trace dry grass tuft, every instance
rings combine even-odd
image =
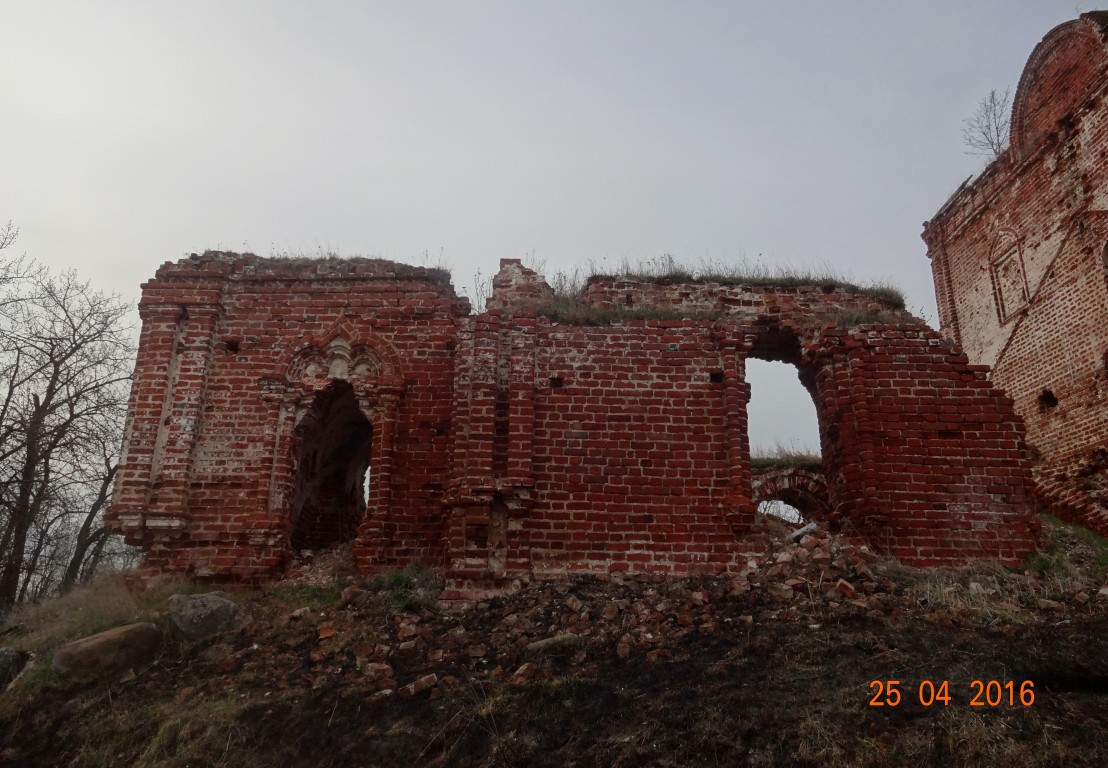
[[[690,320],[697,321],[715,321],[722,315],[717,312],[692,312],[679,308],[657,307],[597,307],[586,304],[578,299],[556,298],[552,301],[536,308],[535,311],[554,322],[566,325],[597,326],[609,326],[624,322],[645,321],[653,321],[666,322]]]
[[[751,469],[806,469],[819,470],[822,466],[822,458],[819,453],[812,451],[806,446],[777,442],[772,448],[763,446],[754,447],[751,452]]]
[[[706,259],[695,265],[685,264],[669,253],[657,257],[636,262],[624,259],[615,270],[607,271],[592,267],[590,277],[611,277],[653,281],[690,282],[711,282],[723,285],[746,285],[792,287],[814,285],[864,295],[876,300],[889,309],[905,309],[904,293],[888,283],[857,284],[838,274],[830,267],[812,268],[781,264],[752,263],[745,260],[734,263]]]
[[[57,598],[35,604],[24,604],[16,607],[6,619],[5,632],[11,634],[10,645],[36,653],[50,650],[68,641],[87,636],[118,626],[147,619],[161,606],[169,595],[174,593],[205,591],[204,587],[186,582],[166,582],[146,592],[136,592],[129,587],[121,574],[110,574],[84,585],[79,585]]]
[[[904,318],[896,312],[905,308],[904,294],[893,286],[881,283],[861,285],[849,281],[828,268],[818,270],[750,262],[728,263],[705,260],[695,266],[684,264],[669,254],[633,262],[625,258],[614,270],[591,264],[584,270],[560,271],[547,278],[554,293],[554,300],[534,309],[551,320],[568,325],[589,325],[606,326],[621,322],[641,320],[667,321],[686,320],[714,321],[723,316],[718,312],[690,312],[679,308],[657,307],[594,307],[583,303],[582,297],[589,283],[595,279],[614,278],[646,282],[715,283],[725,286],[739,285],[793,287],[813,285],[868,296],[881,304],[881,309],[844,312],[827,318],[828,322],[851,326],[869,322],[901,322]]]
[[[254,750],[247,749],[249,733],[236,722],[246,708],[242,699],[235,698],[195,699],[184,705],[177,705],[169,712],[140,758],[140,766],[185,765],[202,765],[216,767],[241,766],[242,752],[249,754]]]

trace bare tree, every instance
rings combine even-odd
[[[15,228],[10,219],[3,228],[0,228],[0,252],[11,246],[15,241],[18,235],[18,228]]]
[[[1011,108],[1010,89],[1006,89],[1001,95],[994,88],[988,95],[980,100],[977,108],[973,115],[963,121],[963,141],[967,148],[967,154],[987,157],[991,160],[1000,156],[1008,148],[1010,133]]]
[[[117,297],[97,292],[70,272],[55,276],[22,260],[4,261],[0,252],[0,615],[19,600],[40,595],[79,579],[88,557],[104,553],[98,518],[108,500],[125,409],[133,346],[124,321],[129,307]]]

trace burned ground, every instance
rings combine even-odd
[[[605,581],[582,577],[542,583],[462,609],[440,610],[434,572],[404,572],[370,580],[356,575],[342,553],[323,558],[266,590],[234,595],[255,617],[243,630],[191,644],[172,641],[154,666],[105,685],[78,685],[39,667],[0,698],[1,765],[147,766],[604,765],[890,765],[1104,764],[1108,695],[1108,600],[1097,594],[1108,567],[1108,549],[1102,541],[1048,521],[1043,550],[1023,573],[994,568],[959,571],[913,570],[882,560],[841,538],[818,534],[792,545],[782,534],[776,552],[738,577],[679,580],[663,577]],[[973,680],[1015,682],[1015,705],[971,706]],[[900,705],[871,707],[874,680],[899,680]],[[918,693],[923,680],[949,682],[950,703],[921,706]],[[33,616],[7,640],[34,649]],[[1020,704],[1019,685],[1033,681],[1034,703]]]

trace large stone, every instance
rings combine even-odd
[[[171,621],[177,630],[187,639],[195,640],[221,633],[238,629],[249,623],[252,619],[242,608],[218,592],[197,595],[174,595],[169,598],[168,603]]]
[[[28,653],[19,650],[8,648],[0,648],[0,691],[4,690],[19,674],[23,669],[30,657]]]
[[[531,642],[526,647],[526,651],[534,653],[538,653],[575,647],[582,643],[582,638],[574,633],[567,632],[551,637]]]
[[[62,673],[81,678],[89,678],[121,673],[142,667],[154,661],[162,646],[163,638],[160,630],[152,623],[138,623],[119,627],[68,643],[57,650],[53,658],[53,667]]]

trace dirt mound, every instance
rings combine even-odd
[[[999,765],[1108,764],[1104,740],[1108,709],[1108,600],[1099,594],[1108,560],[1105,542],[1048,521],[1043,553],[1023,574],[994,568],[959,571],[915,571],[881,560],[856,542],[819,532],[793,539],[782,528],[774,554],[751,562],[740,577],[677,580],[660,577],[545,582],[470,606],[440,607],[435,573],[414,571],[367,579],[354,576],[344,552],[330,553],[298,566],[288,580],[256,593],[235,594],[255,620],[240,631],[170,648],[158,663],[128,679],[84,686],[36,669],[0,698],[0,765],[262,766],[471,765]]]

